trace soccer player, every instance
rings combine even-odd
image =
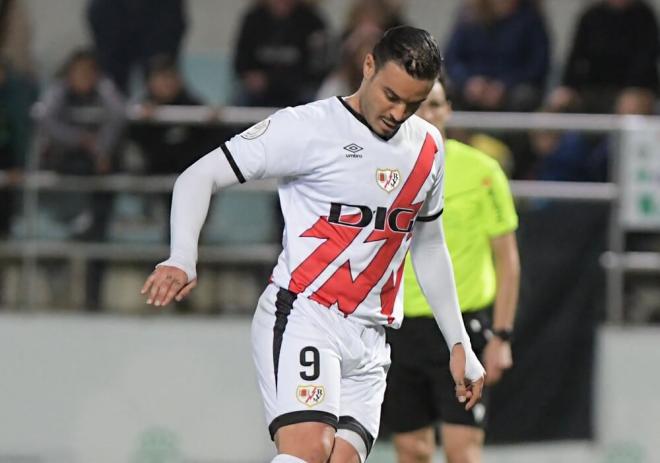
[[[235,137],[196,162],[177,179],[173,196],[171,253],[169,259],[158,265],[142,287],[148,302],[160,306],[185,297],[195,285],[198,238],[213,190],[255,179],[280,178],[278,191],[285,224],[283,247],[269,285],[260,298],[252,324],[253,356],[270,432],[278,451],[273,463],[364,463],[378,433],[381,406],[390,362],[384,327],[399,328],[403,313],[400,287],[406,250],[411,246],[412,260],[451,353],[450,369],[455,382],[455,398],[471,409],[480,398],[485,373],[472,349],[461,319],[451,266],[439,218],[443,209],[443,141],[437,129],[414,114],[426,98],[440,72],[441,58],[436,41],[424,30],[402,26],[387,31],[364,61],[362,84],[355,94],[348,97],[335,97],[278,112]]]
[[[456,280],[459,300],[466,328],[471,338],[473,349],[482,356],[486,369],[486,384],[493,384],[500,379],[504,370],[512,366],[510,341],[517,302],[519,282],[519,260],[515,233],[517,217],[506,177],[495,160],[480,152],[455,140],[446,140],[445,212],[442,219]],[[481,461],[481,448],[483,444],[486,406],[486,400],[469,410],[452,400],[454,383],[446,368],[451,358],[441,335],[434,326],[433,313],[419,287],[426,289],[419,272],[419,285],[410,265],[406,265],[404,273],[404,305],[405,321],[401,329],[387,333],[393,353],[384,408],[385,421],[394,433],[394,441],[399,463],[424,463],[432,461],[435,450],[435,423],[441,419],[441,439],[448,463],[477,463]],[[442,83],[437,82],[417,113],[444,132],[445,123],[452,113]],[[494,318],[491,325],[490,310],[494,304]]]

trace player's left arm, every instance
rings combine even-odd
[[[459,306],[454,277],[449,254],[445,243],[441,220],[437,219],[428,222],[418,221],[415,225],[413,241],[411,247],[411,259],[417,280],[434,314],[435,318],[451,352],[450,368],[457,386],[457,395],[462,402],[461,397],[469,398],[466,408],[469,409],[480,399],[485,371],[472,349],[470,339],[465,329]]]
[[[411,259],[418,283],[433,312],[434,316],[451,352],[450,369],[456,385],[457,396],[461,402],[468,398],[467,409],[471,408],[480,399],[484,378],[484,369],[472,350],[470,339],[465,329],[460,309],[452,267],[443,232],[441,217],[444,206],[443,191],[444,179],[443,152],[439,152],[436,159],[437,170],[432,187],[416,220],[411,248]],[[437,146],[442,147],[442,140],[439,133],[435,132]]]

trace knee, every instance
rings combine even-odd
[[[307,463],[327,463],[329,460],[332,452],[334,440],[330,437],[324,435],[321,439],[319,439],[314,442],[309,442],[302,445],[296,455]]]
[[[399,434],[394,437],[394,441],[398,457],[399,463],[407,463],[411,462],[420,463],[431,463],[435,450],[435,445],[434,441],[415,434]]]
[[[330,454],[332,453],[333,439],[327,438],[324,435],[323,438],[310,442],[301,442],[297,449],[291,452],[306,463],[326,463],[330,458]]]
[[[452,443],[448,442],[445,444],[443,443],[444,452],[446,456],[447,463],[481,463],[481,448],[480,444],[473,442]]]
[[[309,457],[304,459],[309,463],[325,463],[329,461],[332,451],[334,443],[334,437],[332,436],[324,435],[319,441],[314,444],[309,446]]]
[[[292,453],[285,456],[289,458],[289,460],[282,459],[282,463],[286,462],[288,463],[292,462],[309,463],[326,463],[330,460],[331,450],[327,450],[325,447],[315,446],[305,446],[305,448],[299,449],[296,451],[289,451]],[[280,463],[279,460],[273,460],[273,463]],[[282,454],[277,457],[283,456]]]
[[[302,460],[307,463],[325,463],[329,460],[334,444],[334,430],[328,426],[317,423],[303,423],[284,427],[280,429],[275,436],[275,440],[279,453],[294,456]]]

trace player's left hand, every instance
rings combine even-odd
[[[475,381],[471,381],[465,377],[466,363],[466,353],[462,344],[456,343],[452,349],[450,359],[450,371],[456,385],[455,388],[457,400],[461,403],[465,403],[465,409],[470,410],[481,399],[484,383],[484,376]]]
[[[497,383],[501,378],[505,370],[511,368],[513,363],[510,343],[501,339],[494,335],[488,342],[484,349],[483,358],[484,364],[487,374],[486,384],[491,385]]]

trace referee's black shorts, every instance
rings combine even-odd
[[[486,390],[480,402],[468,412],[455,396],[455,385],[449,370],[449,351],[434,318],[420,317],[404,319],[402,327],[397,330],[388,330],[387,337],[390,344],[392,361],[387,380],[387,386],[383,408],[383,421],[387,428],[394,433],[414,431],[440,422],[485,428],[488,399]],[[485,333],[491,326],[491,309],[487,308],[480,311],[462,314],[474,351],[480,358],[487,341]]]

